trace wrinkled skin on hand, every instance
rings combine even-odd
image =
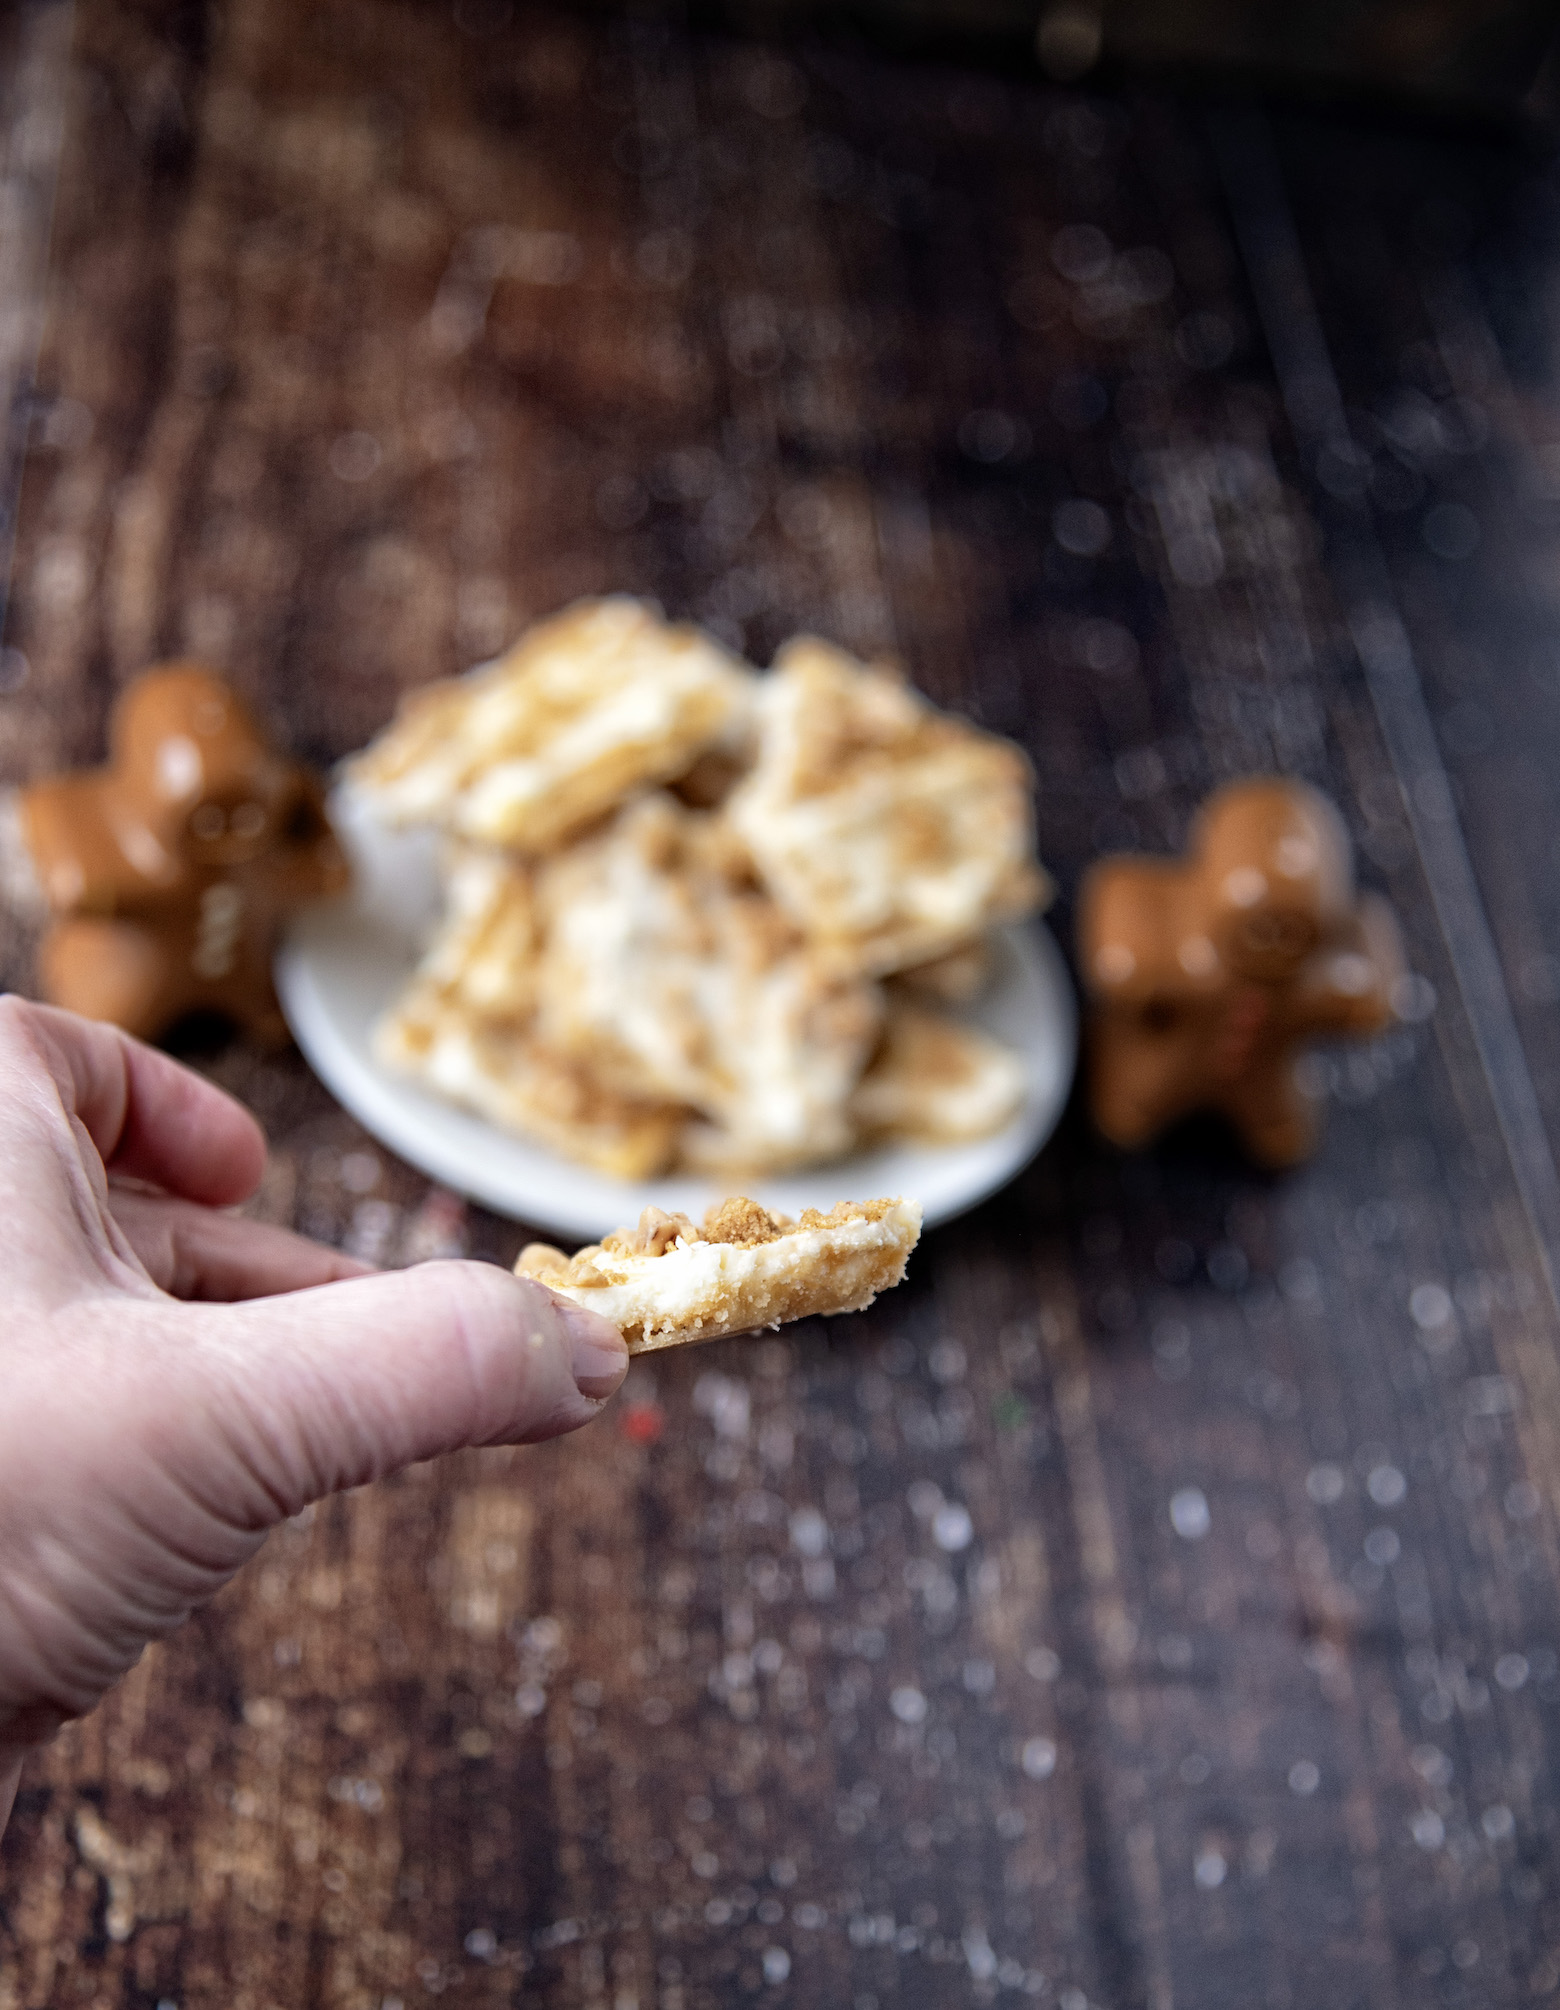
[[[0,1220],[5,1224],[0,1403],[0,1829],[5,1826],[26,1751],[93,1707],[144,1650],[212,1597],[260,1546],[269,1530],[313,1500],[457,1447],[538,1441],[589,1422],[624,1376],[627,1353],[615,1329],[536,1284],[479,1262],[438,1262],[384,1275],[300,1237],[224,1212],[255,1192],[266,1160],[262,1132],[240,1105],[175,1062],[108,1027],[0,996]]]

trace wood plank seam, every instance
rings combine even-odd
[[[1353,534],[1353,555],[1336,559],[1335,574],[1346,617],[1386,745],[1508,1157],[1556,1314],[1560,1317],[1560,1182],[1490,928],[1425,699],[1414,652],[1367,505],[1341,503]],[[1325,446],[1349,439],[1341,392],[1315,305],[1267,123],[1259,112],[1215,118],[1211,130],[1240,249],[1296,438],[1311,462]]]
[[[6,137],[0,170],[0,297],[7,305],[0,331],[0,407],[5,431],[0,456],[0,637],[4,637],[22,470],[32,417],[32,394],[44,319],[44,285],[65,122],[64,107],[74,13],[73,0],[47,0],[23,13],[10,89],[0,110],[0,129]]]

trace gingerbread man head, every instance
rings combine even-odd
[[[1211,798],[1195,822],[1190,849],[1201,862],[1201,877],[1208,896],[1208,933],[1225,967],[1255,981],[1272,984],[1294,976],[1317,947],[1345,925],[1353,909],[1353,878],[1348,836],[1335,808],[1306,784],[1274,778],[1258,778],[1230,785]]]
[[[201,666],[180,663],[147,673],[128,688],[114,716],[112,734],[114,793],[121,816],[144,827],[171,862],[198,872],[242,866],[316,826],[315,785],[298,765],[281,757],[268,743],[239,698],[223,680]]]

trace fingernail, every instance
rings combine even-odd
[[[579,1392],[590,1400],[600,1401],[611,1395],[623,1380],[628,1364],[628,1351],[621,1334],[604,1319],[564,1300],[559,1307],[569,1341],[571,1371]]]

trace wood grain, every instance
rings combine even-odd
[[[1258,1180],[1201,1130],[1129,1160],[1095,1145],[1080,1116],[1005,1194],[924,1242],[907,1284],[864,1316],[646,1365],[584,1440],[453,1460],[318,1508],[283,1530],[224,1598],[29,1769],[0,1872],[0,2005],[405,2006],[434,1998],[689,2010],[747,2000],[852,2008],[1032,1999],[1061,2007],[1515,2004],[1560,1992],[1554,1796],[1560,1610],[1558,1322],[1480,1011],[1424,819],[1456,832],[1547,1152],[1560,1119],[1555,804],[1555,197],[1551,170],[1489,141],[1289,115],[1258,131],[1273,172],[1253,193],[1202,108],[1136,89],[1101,97],[811,44],[779,52],[670,26],[483,5],[76,0],[73,46],[51,60],[66,119],[0,693],[0,782],[97,756],[111,694],[152,656],[187,649],[221,661],[299,753],[324,762],[362,743],[409,685],[473,661],[570,596],[614,586],[655,595],[763,660],[798,628],[901,656],[923,688],[1025,742],[1037,767],[1042,848],[1066,895],[1101,848],[1176,845],[1207,786],[1253,768],[1298,772],[1333,793],[1401,917],[1434,1014],[1322,1066],[1333,1109],[1322,1157],[1286,1182]],[[276,1146],[261,1210],[391,1263],[457,1248],[508,1261],[526,1231],[453,1203],[366,1140],[301,1065],[230,1047],[205,1063],[262,1114]],[[1361,540],[1414,656],[1442,782],[1410,800],[1349,625]],[[1297,326],[1333,371],[1348,440],[1321,438],[1282,337]],[[1304,295],[1277,299],[1246,225],[1293,230]],[[27,988],[30,928],[14,908],[0,934],[0,976]]]

